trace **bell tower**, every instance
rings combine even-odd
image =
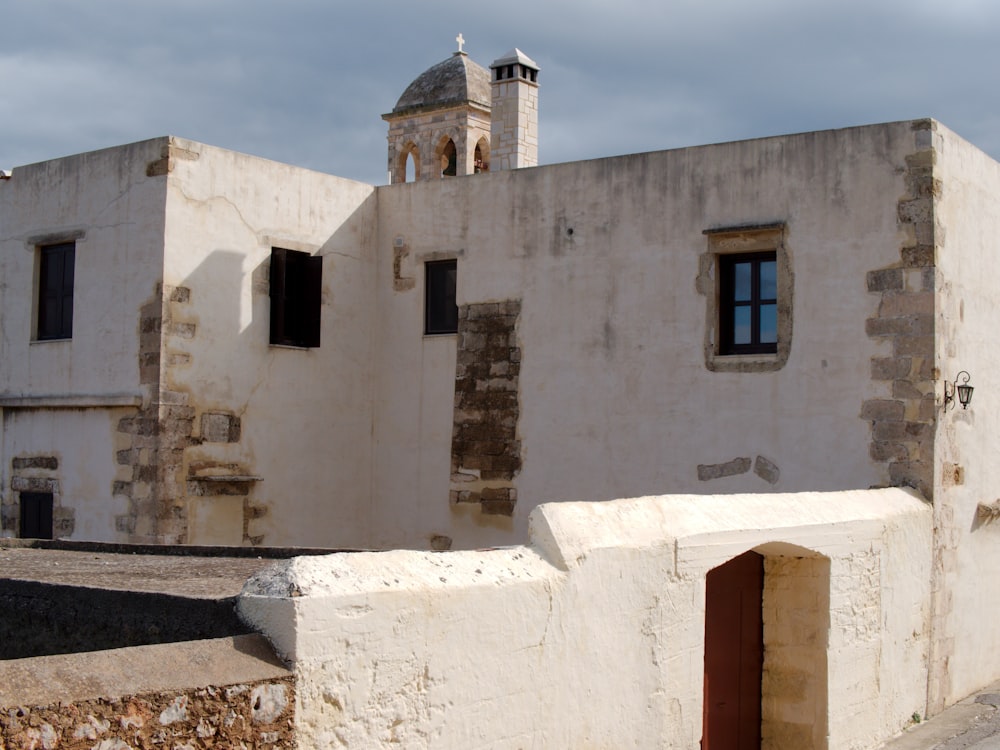
[[[534,166],[538,164],[538,65],[518,49],[514,48],[491,64],[491,146],[493,169],[503,170]]]
[[[422,181],[486,171],[490,169],[490,73],[472,60],[463,49],[464,39],[460,33],[457,38],[458,50],[450,57],[425,71],[408,86],[392,111],[382,116],[389,124],[388,143],[388,168],[391,184],[400,183],[409,180]]]

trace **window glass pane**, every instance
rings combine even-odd
[[[774,304],[765,304],[760,306],[760,343],[777,343],[777,306]]]
[[[776,261],[763,261],[759,263],[760,275],[760,299],[765,300],[773,300],[777,299],[776,284]]]
[[[742,263],[735,263],[733,267],[734,279],[734,301],[749,301],[751,298],[751,274],[752,264],[748,262]]]
[[[735,307],[733,311],[733,341],[734,345],[750,344],[752,341],[751,316],[751,308],[747,306]]]

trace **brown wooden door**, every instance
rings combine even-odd
[[[762,601],[763,585],[763,556],[750,551],[708,572],[706,587],[704,704],[702,750],[760,750],[761,686],[763,655]]]

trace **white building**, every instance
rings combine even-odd
[[[414,81],[388,119],[391,185],[374,187],[169,136],[18,168],[0,184],[0,457],[3,533],[101,541],[437,549],[507,545],[527,539],[528,515],[538,504],[680,493],[700,495],[842,491],[901,485],[915,489],[933,508],[933,543],[922,613],[927,709],[933,712],[1000,675],[1000,631],[979,626],[1000,604],[995,513],[997,408],[993,244],[1000,228],[1000,165],[934,120],[909,121],[521,169],[536,163],[538,67],[516,49],[486,72],[458,53]],[[976,398],[968,409],[945,401],[961,371],[970,372]]]

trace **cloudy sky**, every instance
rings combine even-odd
[[[456,50],[455,35],[462,32],[470,57],[485,66],[516,45],[540,65],[540,162],[550,163],[777,134],[931,116],[1000,159],[1000,1],[986,0],[518,0],[353,0],[0,0],[0,169],[168,133],[376,184],[386,183],[386,124],[381,120],[414,77]]]

